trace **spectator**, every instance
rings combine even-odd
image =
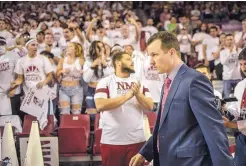
[[[81,77],[83,73],[83,70],[82,70],[84,62],[84,57],[82,47],[78,46],[78,43],[71,42],[68,46],[66,52],[66,56],[60,60],[58,65],[56,74],[57,78],[59,81],[61,86],[59,89],[59,105],[60,113],[63,114],[70,114],[70,110],[73,114],[79,114],[81,113],[81,109],[83,98],[83,89],[81,85],[80,84]],[[71,106],[71,111],[70,109]]]
[[[229,97],[230,93],[231,93],[232,89],[234,89],[237,84],[241,79],[238,57],[241,50],[242,49],[237,48],[234,43],[234,38],[232,34],[228,34],[227,36],[226,34],[226,45],[225,49],[221,51],[220,55],[220,59],[223,66],[223,92],[225,97]]]

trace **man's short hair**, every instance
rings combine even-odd
[[[218,28],[215,26],[211,26],[210,29],[211,30],[212,29],[216,29],[214,30],[218,31]]]
[[[238,60],[246,60],[246,48],[244,48],[239,54]]]
[[[122,58],[124,54],[129,54],[124,51],[119,51],[121,52],[115,52],[112,56],[112,62],[115,69],[116,67],[116,61],[120,61]]]
[[[40,54],[48,57],[49,58],[53,59],[54,58],[54,54],[48,51],[44,50],[45,51],[40,52]]]
[[[226,37],[230,36],[235,37],[230,33],[225,35],[227,36]]]
[[[194,66],[194,69],[206,68],[207,70],[209,74],[210,72],[210,70],[208,66],[207,66],[202,63],[198,63],[198,64]]]
[[[147,45],[149,45],[156,40],[160,40],[161,42],[161,47],[162,49],[166,49],[168,50],[172,48],[174,48],[177,52],[179,56],[180,54],[180,47],[177,37],[173,34],[165,31],[161,31],[156,33],[148,39]]]

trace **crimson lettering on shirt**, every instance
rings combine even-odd
[[[131,89],[133,87],[134,83],[135,82],[131,82],[129,85],[127,82],[116,82],[117,84],[117,90],[124,90]]]
[[[160,81],[160,78],[158,72],[154,66],[152,65],[148,68],[147,73],[145,77],[146,80],[159,81]]]
[[[10,69],[10,65],[9,62],[2,62],[4,63],[0,63],[0,71],[5,71]]]

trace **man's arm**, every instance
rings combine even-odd
[[[233,166],[233,160],[228,150],[229,146],[228,140],[223,122],[221,113],[216,108],[215,97],[213,93],[213,89],[211,84],[206,77],[202,75],[197,75],[192,81],[190,87],[189,98],[191,109],[198,122],[201,129],[209,150],[213,165],[216,166]]]
[[[111,111],[116,108],[121,106],[122,105],[127,101],[133,97],[133,91],[131,90],[129,90],[127,94],[119,97],[113,98],[106,98],[108,99],[102,98],[96,98],[95,101],[96,107],[99,112],[104,111]]]
[[[145,96],[147,92],[148,94],[149,92],[148,88],[145,88],[143,85],[143,92],[140,91],[141,84],[138,82],[139,83],[135,83],[133,87],[134,95],[135,95],[138,102],[139,102],[140,106],[147,110],[151,111],[153,109],[154,105],[154,103],[151,97],[150,96],[150,95]]]

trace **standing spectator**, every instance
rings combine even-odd
[[[240,48],[244,48],[246,45],[245,46],[246,42],[245,43],[246,39],[246,20],[245,18],[242,22],[242,30],[241,32],[237,32],[235,35],[235,42],[237,47]]]
[[[204,38],[208,38],[210,36],[206,33],[207,27],[208,26],[204,23],[203,23],[200,28],[200,32],[196,32],[193,36],[192,41],[192,45],[195,46],[195,52],[197,52],[198,56],[198,61],[202,61],[204,60],[203,55],[203,47],[202,42],[206,39]]]
[[[214,58],[212,54],[212,53],[214,49],[214,47],[218,47],[219,45],[219,38],[217,36],[217,28],[214,26],[213,25],[210,29],[210,36],[204,40],[202,44],[203,44],[203,56],[205,65],[209,65],[210,71],[212,74],[213,72],[215,67],[214,62]]]
[[[84,59],[83,51],[78,45],[78,43],[71,42],[68,46],[66,50],[66,56],[60,60],[58,65],[56,74],[57,78],[59,81],[61,86],[59,90],[59,105],[60,113],[63,114],[70,114],[70,110],[73,114],[79,114],[81,113],[81,109],[83,98],[83,88],[80,84],[81,77],[83,73],[82,67],[83,69]],[[71,106],[71,111],[70,109]]]
[[[234,38],[232,34],[228,34],[227,36],[226,34],[226,45],[225,49],[220,52],[220,59],[223,66],[223,89],[224,97],[229,97],[230,94],[232,89],[234,89],[238,82],[241,80],[240,69],[238,58],[241,49],[237,48],[234,43]]]
[[[130,55],[124,52],[119,52],[114,55],[113,60],[113,64],[116,72],[112,75],[105,78],[99,81],[96,91],[95,97],[95,101],[97,109],[101,112],[102,128],[101,148],[102,156],[102,164],[105,166],[116,166],[121,165],[128,166],[132,157],[140,150],[145,141],[143,126],[143,110],[152,110],[153,106],[153,102],[151,98],[150,94],[148,90],[145,86],[140,84],[137,79],[129,74],[134,73],[134,67],[133,62]]]
[[[147,25],[141,29],[150,33],[150,37],[151,36],[159,31],[157,29],[154,25],[154,23],[152,18],[149,18],[147,21]]]
[[[20,88],[13,89],[12,90],[10,86],[12,81],[14,81],[15,77],[14,70],[16,63],[19,58],[19,56],[14,52],[7,51],[6,43],[6,39],[2,37],[0,37],[0,79],[1,77],[0,84],[0,104],[1,106],[0,115],[21,115],[20,111],[20,98],[21,92]],[[21,116],[22,121],[24,117]]]
[[[189,55],[190,55],[191,51],[191,35],[187,33],[189,32],[187,31],[186,27],[183,27],[181,31],[181,34],[178,35],[177,38],[179,42],[180,46],[181,58],[183,62],[187,64]]]
[[[36,37],[38,44],[38,49],[41,50],[45,49],[45,45],[44,38],[45,40],[45,35],[43,31],[41,31],[37,33]]]

